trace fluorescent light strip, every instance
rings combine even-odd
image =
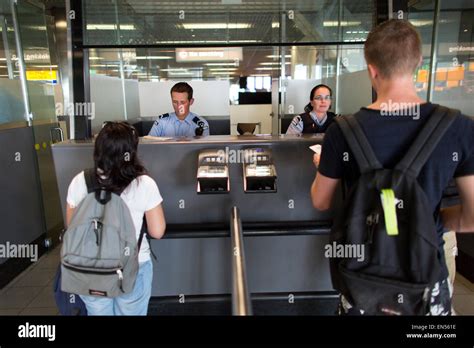
[[[27,65],[27,68],[31,67],[46,68],[56,68],[59,66],[55,65]]]
[[[235,63],[228,63],[225,62],[221,63],[206,63],[203,65],[210,66],[237,66],[239,65],[234,62]]]
[[[281,58],[281,55],[268,55],[265,57],[270,58]],[[285,55],[285,58],[291,58],[291,55]]]
[[[191,30],[214,29],[248,29],[252,27],[253,26],[249,23],[185,23],[177,25],[178,28],[183,28],[187,30]]]
[[[195,40],[187,40],[183,41],[157,41],[154,43],[159,44],[187,44],[191,43],[198,44],[196,43],[213,44],[220,44],[225,43],[223,44],[230,43],[257,43],[262,41],[260,40],[209,40],[201,40],[203,41]]]
[[[213,68],[209,69],[209,71],[235,71],[238,69],[236,68]]]
[[[211,74],[218,75],[231,75],[236,72],[216,72],[212,71],[214,72],[210,72]]]
[[[333,27],[344,26],[342,27],[350,26],[354,26],[361,25],[361,22],[359,21],[324,21],[323,24],[324,27]]]
[[[262,62],[258,64],[262,65],[281,65],[281,63],[279,62]],[[285,65],[289,65],[292,63],[288,62],[285,62]]]
[[[46,26],[40,26],[28,25],[30,26],[26,25],[28,26],[24,26],[24,28],[33,30],[42,31],[46,31]],[[8,29],[7,30],[8,32]]]
[[[87,30],[117,30],[117,25],[115,24],[87,24]],[[136,28],[134,24],[120,24],[119,30],[136,30]]]
[[[189,72],[189,70],[184,68],[168,68],[166,69],[161,69],[161,71],[172,72]]]
[[[90,67],[117,67],[120,65],[116,64],[97,64],[93,65],[90,65]]]
[[[173,57],[167,56],[136,56],[135,59],[138,60],[164,60],[173,59]]]
[[[414,26],[421,27],[419,26],[424,26],[433,25],[433,21],[431,20],[413,19],[412,19],[408,21]]]
[[[169,72],[168,75],[171,76],[197,76],[195,72]]]
[[[254,70],[278,70],[281,68],[275,67],[259,67]]]

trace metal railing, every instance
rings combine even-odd
[[[231,213],[231,234],[232,256],[232,315],[252,315],[252,309],[250,297],[247,284],[245,258],[243,240],[242,225],[238,208],[233,206]]]

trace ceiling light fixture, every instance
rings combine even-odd
[[[173,57],[167,56],[136,56],[135,59],[138,60],[162,60],[173,59]]]
[[[248,29],[252,27],[253,26],[249,23],[184,23],[182,24],[178,24],[177,27],[179,28],[183,28],[187,30],[191,30],[214,29]]]
[[[268,55],[265,57],[270,58],[281,58],[281,55]],[[291,58],[291,55],[285,55],[285,58]]]
[[[262,62],[258,64],[262,65],[279,65],[282,63],[278,62]],[[285,62],[285,65],[289,65],[292,63],[288,62]]]
[[[281,68],[277,67],[259,67],[254,70],[278,70]]]
[[[87,24],[87,30],[117,30],[117,25],[115,24]],[[119,29],[122,30],[136,30],[136,28],[134,24],[120,24]]]
[[[209,69],[209,71],[235,71],[238,69],[236,68],[213,68]]]
[[[240,64],[233,62],[235,63],[231,63],[223,62],[221,63],[206,63],[203,65],[210,66],[237,66]]]
[[[218,44],[239,43],[257,43],[262,41],[260,40],[182,40],[178,41],[157,41],[154,43],[159,44],[196,44],[200,43],[207,44]]]
[[[218,75],[231,75],[235,72],[210,72],[211,74]]]
[[[361,25],[361,22],[359,21],[324,21],[323,24],[324,27],[333,27],[344,26],[342,27],[350,26],[354,26]]]

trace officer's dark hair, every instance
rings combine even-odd
[[[313,100],[314,96],[314,95],[318,89],[323,88],[324,88],[328,89],[331,97],[332,97],[332,89],[328,86],[324,84],[320,84],[314,87],[313,87],[310,93],[310,101]],[[304,110],[307,112],[309,112],[313,110],[311,103],[309,103],[305,106]]]
[[[400,75],[413,74],[420,62],[422,55],[421,39],[417,29],[409,22],[405,20],[396,19],[392,19],[382,23],[373,29],[369,34],[364,45],[364,55],[367,63],[377,67],[381,76],[385,78],[390,78],[395,75]]]
[[[120,191],[127,187],[136,177],[148,173],[137,157],[137,149],[139,140],[137,132],[135,128],[126,122],[106,122],[95,140],[94,155],[94,159],[95,173],[100,173],[97,177],[97,181],[107,190],[114,192]]]
[[[171,89],[170,94],[174,93],[172,92],[183,93],[187,93],[188,97],[188,100],[191,100],[193,97],[193,89],[188,83],[184,82],[178,82],[180,83],[176,83]]]
[[[310,100],[313,100],[314,96],[314,95],[318,89],[323,88],[325,88],[329,90],[331,98],[332,96],[332,89],[328,86],[324,84],[320,84],[316,86],[311,90],[310,96]]]

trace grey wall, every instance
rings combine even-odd
[[[351,114],[357,112],[361,107],[369,105],[372,103],[372,87],[367,70],[357,71],[357,72],[342,74],[339,78],[339,91],[338,108],[337,112],[341,114]]]
[[[7,242],[19,244],[30,243],[45,233],[42,215],[40,189],[35,162],[34,143],[32,129],[26,127],[0,131],[0,161],[1,165],[0,176],[1,187],[0,204],[0,243],[4,244]],[[16,162],[19,153],[21,160]],[[0,263],[7,261],[0,258]]]
[[[125,91],[127,111],[127,119],[137,119],[140,115],[139,91],[139,84],[137,80],[133,80],[125,79]]]
[[[94,134],[99,131],[104,121],[118,120],[125,120],[122,86],[122,82],[120,78],[98,75],[90,75],[90,86],[91,102],[94,103],[95,109],[95,114],[91,121]]]

